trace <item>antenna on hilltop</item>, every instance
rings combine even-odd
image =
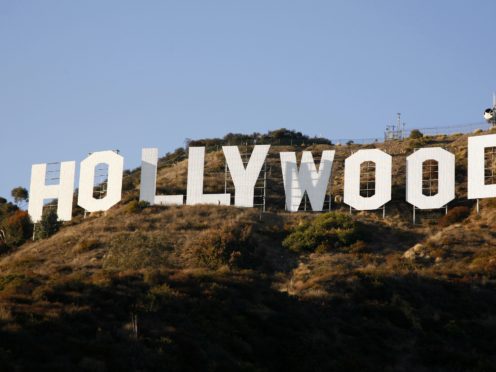
[[[401,121],[401,113],[397,113],[397,120],[396,125],[387,125],[384,134],[385,141],[396,140],[402,140],[404,137],[405,127],[405,123]]]

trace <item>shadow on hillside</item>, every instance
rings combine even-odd
[[[360,276],[356,280],[339,283],[344,288],[330,300],[303,300],[274,290],[270,281],[251,274],[233,272],[228,274],[178,271],[152,275],[131,274],[111,277],[105,286],[73,280],[47,287],[43,295],[44,301],[21,306],[10,320],[3,316],[0,343],[0,365],[3,370],[42,371],[160,371],[165,369],[175,371],[257,371],[430,370],[450,371],[465,370],[494,370],[494,354],[496,293],[493,288],[475,288],[471,283],[451,283],[413,276]],[[46,309],[63,306],[63,315],[55,317]],[[137,325],[137,335],[133,327],[133,318]]]
[[[379,223],[375,223],[361,222],[361,233],[363,238],[371,249],[377,252],[396,251],[404,251],[425,238],[423,234],[413,230],[407,230],[396,228]]]

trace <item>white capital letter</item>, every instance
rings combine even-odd
[[[105,211],[109,209],[121,200],[123,169],[124,158],[113,151],[102,151],[93,153],[81,162],[80,169],[80,176],[78,200],[78,205],[90,212]],[[108,164],[107,192],[105,197],[101,199],[96,199],[93,195],[95,172],[95,167],[99,164]]]
[[[318,172],[311,152],[307,151],[303,151],[299,172],[298,170],[295,152],[281,152],[280,155],[285,194],[286,196],[286,207],[288,211],[297,212],[305,191],[307,194],[313,211],[322,211],[325,199],[325,195],[327,187],[331,174],[335,151],[333,150],[323,150]]]
[[[468,198],[472,199],[496,197],[496,184],[485,184],[485,148],[490,147],[496,147],[496,134],[490,134],[492,135],[477,136],[468,138]]]
[[[60,180],[58,185],[46,185],[45,182],[47,164],[34,164],[32,167],[30,187],[28,212],[33,222],[37,222],[41,221],[44,200],[47,199],[57,198],[57,213],[59,220],[68,221],[72,220],[72,208],[74,187],[75,161],[68,161],[60,163]]]
[[[432,209],[441,208],[455,198],[455,156],[451,153],[441,148],[435,147],[433,148],[422,148],[407,157],[407,179],[406,198],[409,203],[420,209]],[[430,196],[424,195],[422,191],[423,173],[423,163],[428,160],[435,160],[438,164],[438,172],[437,176],[438,192],[434,195]]]
[[[204,163],[205,151],[205,147],[189,147],[188,168],[187,191],[187,205],[205,204],[226,205],[230,205],[230,194],[203,194]]]
[[[237,146],[223,146],[223,150],[235,188],[235,205],[242,207],[253,207],[254,201],[254,188],[265,160],[270,147],[270,145],[256,145],[254,148],[245,170],[245,167]]]
[[[376,149],[364,149],[357,152],[349,157],[345,161],[344,200],[345,203],[358,210],[373,210],[379,208],[391,200],[391,177],[392,157],[380,150]],[[364,197],[360,195],[360,167],[362,163],[369,161],[375,163],[375,195],[368,197]]]
[[[152,205],[156,204],[167,205],[183,205],[183,195],[155,195],[156,189],[157,166],[158,160],[158,148],[143,148],[142,152],[141,173],[140,200],[148,202]]]

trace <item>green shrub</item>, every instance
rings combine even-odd
[[[461,221],[468,217],[470,213],[470,209],[468,207],[464,206],[458,206],[449,210],[447,214],[440,218],[438,222],[439,226],[445,227],[450,225]]]
[[[337,248],[350,246],[359,239],[359,230],[355,221],[347,214],[336,212],[329,212],[318,216],[311,221],[298,226],[295,230],[284,239],[283,246],[295,252],[313,252],[317,251],[321,253]]]

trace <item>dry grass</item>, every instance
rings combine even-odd
[[[364,228],[365,238],[346,250],[309,254],[295,254],[283,248],[281,242],[294,227],[316,217],[313,213],[283,213],[283,194],[278,152],[292,148],[273,148],[268,161],[271,171],[268,187],[268,203],[279,210],[261,215],[257,209],[211,206],[151,207],[135,208],[137,193],[133,190],[126,194],[120,204],[105,214],[76,219],[51,238],[25,244],[15,251],[0,257],[0,364],[11,358],[20,366],[32,362],[45,365],[45,370],[69,369],[152,370],[144,361],[179,369],[198,370],[207,366],[212,370],[235,370],[243,366],[248,370],[363,370],[372,364],[383,370],[405,370],[405,354],[411,368],[421,370],[489,369],[494,352],[485,348],[496,333],[494,318],[496,267],[496,202],[482,201],[480,217],[473,210],[465,221],[454,221],[446,227],[435,224],[411,225],[411,207],[404,202],[405,159],[412,143],[396,141],[371,145],[393,154],[394,193],[385,219],[377,212],[352,213]],[[187,161],[159,170],[158,186],[161,193],[183,193],[186,187]],[[224,163],[220,152],[210,152],[207,156],[205,192],[223,192]],[[466,155],[466,136],[437,136],[424,139],[426,146],[447,146],[457,154],[457,169],[463,169]],[[343,162],[346,156],[364,146],[311,146],[306,149],[318,152],[330,148],[336,148],[333,194],[342,193]],[[131,314],[139,315],[139,336],[134,338]],[[420,254],[407,259],[404,252],[421,243]],[[45,358],[46,350],[71,357],[63,359]],[[463,192],[467,182],[463,173],[457,185],[457,193]]]

